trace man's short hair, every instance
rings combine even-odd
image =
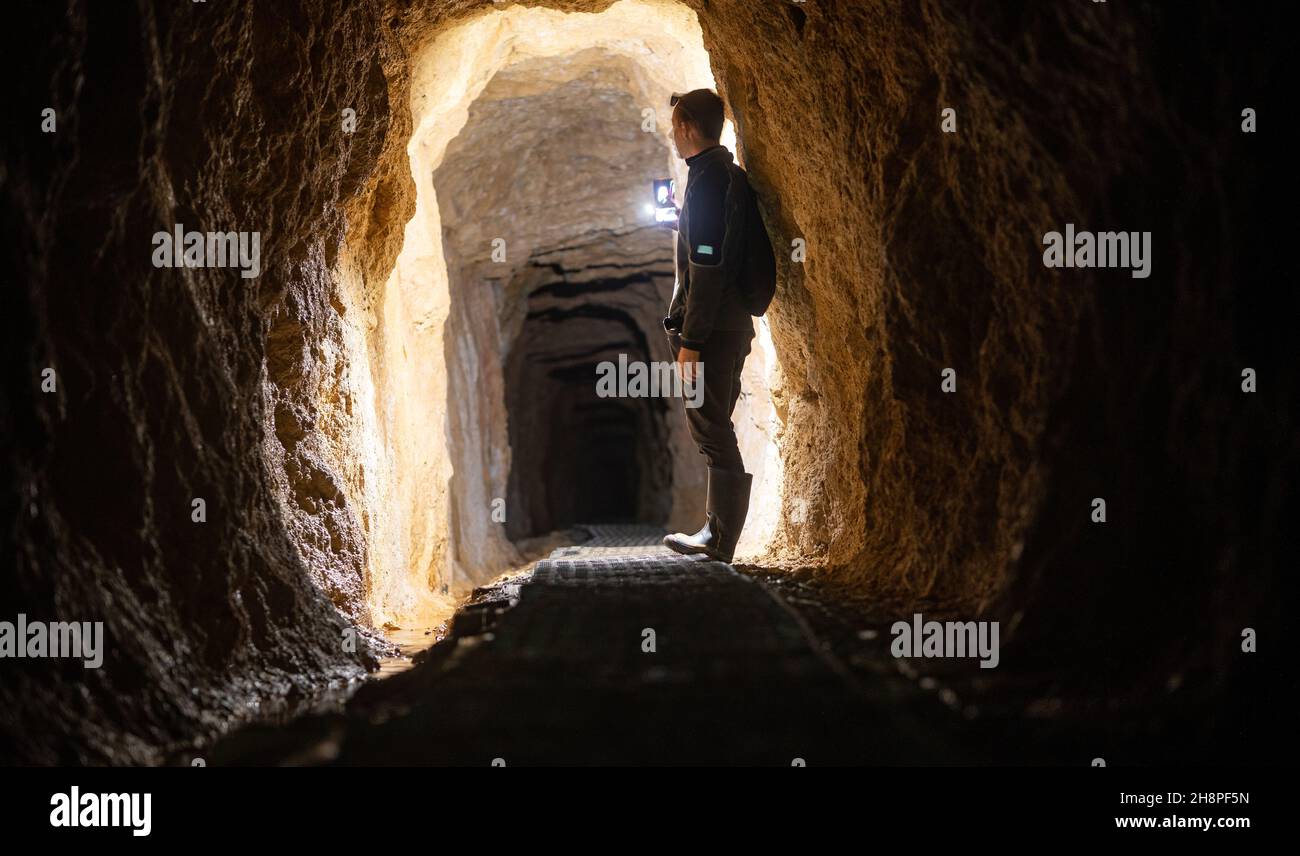
[[[673,93],[670,99],[670,105],[682,111],[682,118],[694,123],[704,138],[711,140],[720,139],[725,120],[723,100],[710,89],[698,89],[685,93]]]

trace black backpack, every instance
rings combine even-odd
[[[745,240],[743,258],[738,275],[738,287],[744,304],[752,316],[759,317],[764,315],[774,297],[776,284],[776,265],[772,246],[758,206],[756,196],[743,169],[733,164],[732,186],[743,193],[743,199],[737,201],[744,206]]]

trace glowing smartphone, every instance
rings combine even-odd
[[[672,179],[653,180],[653,203],[656,223],[671,222],[675,223],[679,217],[674,201],[674,183]]]

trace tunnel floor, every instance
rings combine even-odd
[[[524,580],[484,590],[456,615],[449,638],[428,650],[414,669],[362,687],[343,712],[305,717],[284,726],[247,728],[217,745],[210,761],[218,764],[273,763],[529,765],[534,764],[834,764],[855,762],[954,761],[954,749],[921,728],[912,710],[863,687],[812,638],[804,621],[764,584],[721,563],[679,556],[660,546],[663,532],[650,526],[587,526],[593,537],[581,545],[557,549]],[[653,630],[654,652],[644,650],[649,630]]]
[[[206,763],[218,765],[818,765],[1089,764],[1099,756],[1130,763],[1170,762],[1198,738],[1176,722],[1157,723],[1153,708],[1139,704],[1136,715],[1066,707],[1044,715],[1044,690],[1052,676],[999,668],[995,677],[976,668],[945,675],[952,663],[894,659],[884,619],[840,612],[835,604],[788,577],[675,554],[660,545],[663,532],[653,526],[608,524],[577,527],[592,537],[580,544],[558,548],[528,571],[480,588],[455,615],[447,637],[417,656],[413,668],[367,683],[347,702],[279,724],[245,726],[202,753]],[[648,629],[653,631],[654,651],[645,650]],[[1191,723],[1204,715],[1183,709]]]

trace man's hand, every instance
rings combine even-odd
[[[677,360],[678,366],[684,381],[690,383],[694,383],[696,378],[696,368],[700,361],[700,351],[682,347],[678,351]]]

